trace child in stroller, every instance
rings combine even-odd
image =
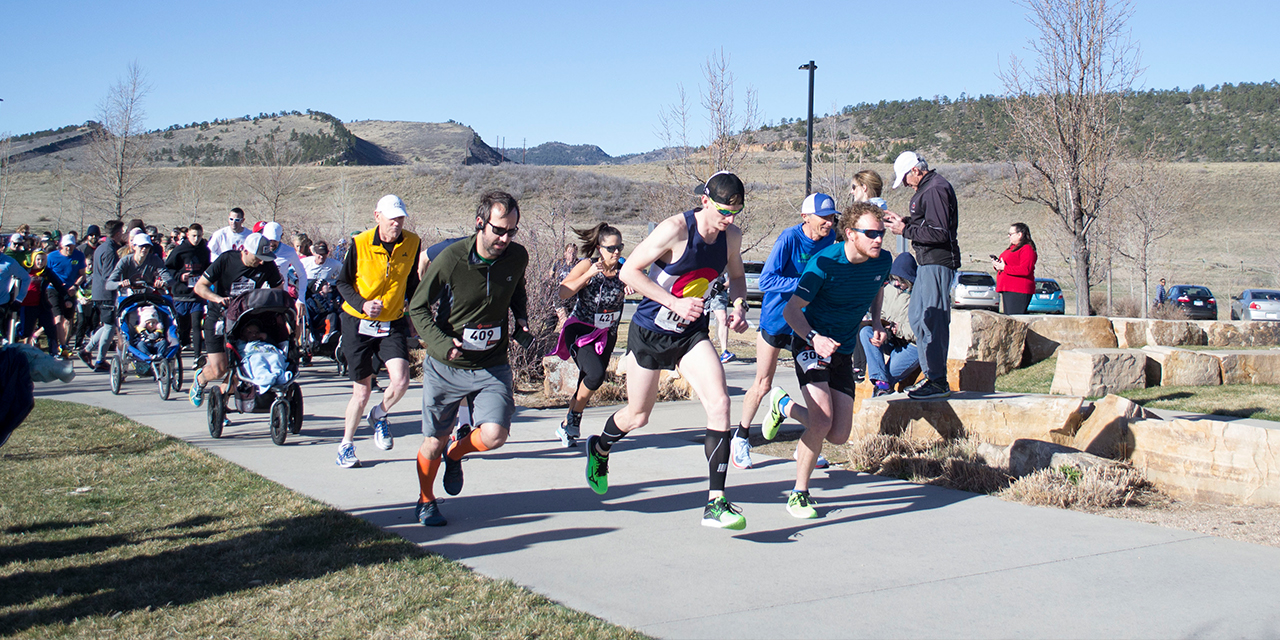
[[[341,297],[333,286],[325,280],[319,279],[309,283],[306,305],[307,313],[307,330],[305,334],[302,364],[308,367],[315,355],[331,357],[337,365],[339,374],[345,374],[340,346],[340,325],[338,313],[340,309]]]
[[[140,378],[152,377],[158,384],[158,391],[162,399],[167,399],[171,390],[181,390],[182,378],[179,352],[180,346],[170,299],[155,293],[136,293],[119,300],[117,324],[119,340],[117,353],[111,362],[111,390],[117,395],[129,369]]]

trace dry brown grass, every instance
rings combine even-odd
[[[1081,470],[1066,466],[1041,470],[1018,479],[996,495],[1005,499],[1034,505],[1067,508],[1098,509],[1137,505],[1149,499],[1154,490],[1138,470],[1125,465],[1095,467]]]

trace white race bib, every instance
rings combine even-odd
[[[796,355],[796,362],[800,367],[802,372],[808,373],[816,371],[826,370],[831,362],[831,357],[820,358],[814,350],[811,349],[803,351]]]
[[[242,278],[231,285],[230,296],[233,297],[256,288],[256,283],[250,279],[246,278]]]
[[[619,322],[621,313],[620,311],[612,311],[614,312],[602,313],[598,313],[594,314],[594,326],[597,328],[604,329],[611,328]]]
[[[502,327],[475,328],[468,327],[463,329],[462,340],[462,350],[469,351],[486,351],[496,346],[500,343],[503,336],[503,332]]]
[[[670,309],[664,306],[655,314],[655,325],[662,329],[670,332],[679,333],[684,332],[691,323]]]
[[[383,338],[389,335],[390,328],[389,326],[390,322],[361,319],[359,323],[358,332],[361,335],[377,338]]]

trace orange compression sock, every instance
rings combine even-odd
[[[441,461],[438,457],[428,459],[419,451],[417,455],[417,471],[420,487],[420,498],[425,503],[436,500],[433,490],[434,483]]]
[[[466,455],[470,453],[487,451],[488,447],[481,441],[481,430],[475,427],[466,438],[455,443],[446,451],[446,455],[453,460],[460,460]]]

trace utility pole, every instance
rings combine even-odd
[[[812,193],[811,184],[812,167],[813,123],[814,114],[813,110],[814,88],[814,73],[817,67],[814,61],[810,60],[807,65],[803,65],[798,68],[801,70],[808,70],[809,74],[808,111],[807,127],[806,160],[805,195],[807,196]]]

